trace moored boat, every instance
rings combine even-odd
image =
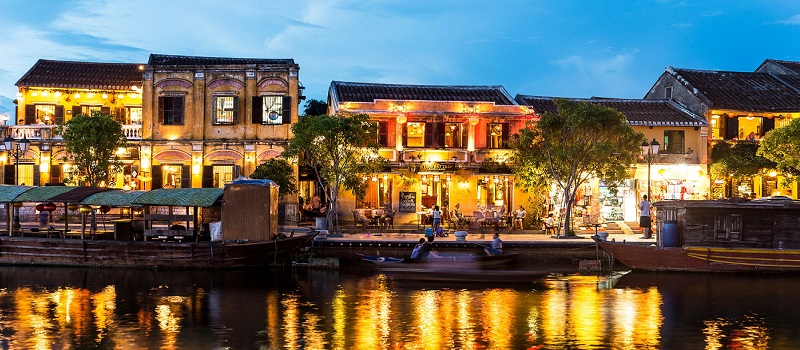
[[[444,266],[467,267],[477,268],[489,266],[507,264],[516,260],[519,254],[515,253],[506,253],[497,255],[469,255],[471,254],[450,255],[442,254],[437,258],[421,259],[403,258],[367,255],[363,254],[356,254],[361,260],[371,262],[383,266],[399,264],[407,265],[428,266],[436,265],[437,266]]]
[[[800,226],[800,202],[784,197],[768,197],[756,200],[735,199],[731,200],[663,201],[655,203],[659,233],[656,244],[647,245],[618,242],[610,242],[594,237],[598,245],[609,255],[631,269],[638,270],[664,271],[729,272],[800,272],[800,236],[797,231]]]

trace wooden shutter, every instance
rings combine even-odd
[[[466,148],[468,143],[468,135],[469,135],[468,131],[468,127],[464,124],[460,124],[459,127],[461,132],[462,138],[460,147],[462,148]]]
[[[285,96],[283,97],[282,106],[282,124],[291,124],[292,120],[291,121],[292,115],[292,100],[291,96]]]
[[[164,96],[160,96],[159,98],[158,96],[158,123],[162,125],[164,124],[165,118],[165,112],[164,108],[165,98]]]
[[[25,106],[25,124],[30,125],[35,124],[35,118],[36,110],[35,105],[31,104],[29,104]]]
[[[251,124],[263,124],[263,97],[259,96],[253,96],[252,99],[252,111]]]
[[[63,124],[64,122],[64,106],[62,105],[56,105],[55,108],[54,119],[54,123],[57,124]]]
[[[434,138],[436,141],[435,147],[444,147],[445,143],[445,133],[446,131],[444,122],[438,122],[440,123],[435,123]]]
[[[151,175],[152,178],[151,183],[151,189],[158,189],[163,187],[162,169],[160,165],[158,166],[151,166],[152,170]]]
[[[508,144],[507,146],[509,135],[509,124],[507,123],[503,123],[502,126],[502,130],[501,143],[500,148],[508,148]]]
[[[61,175],[61,165],[55,164],[57,165],[51,165],[50,168],[50,183],[53,184],[57,184],[62,182]]]
[[[378,121],[378,136],[377,141],[381,146],[388,147],[388,123],[384,121],[380,121],[379,123]]]
[[[39,168],[36,164],[32,164],[33,168],[33,186],[41,186],[40,181],[40,173]]]
[[[425,133],[424,142],[424,146],[427,147],[436,147],[435,142],[436,142],[435,135],[435,127],[436,123],[430,122],[426,122],[424,128],[425,126],[424,135]]]
[[[184,96],[174,97],[172,99],[173,102],[172,121],[173,124],[184,124]]]
[[[72,117],[74,117],[82,113],[82,109],[81,106],[77,105],[79,106],[72,106]]]
[[[239,165],[234,165],[232,168],[232,180],[236,180],[237,179],[241,176],[240,174],[240,170],[241,170]]]
[[[239,120],[238,116],[239,104],[238,100],[239,100],[238,96],[234,96],[233,99],[233,124],[237,124]]]
[[[407,147],[408,142],[407,141],[407,124],[409,123],[404,123],[402,126],[402,145],[403,147]]]
[[[766,133],[774,129],[775,127],[775,119],[773,118],[762,118],[762,128],[760,136],[764,136]]]
[[[101,112],[102,113],[113,117],[113,115],[111,113],[111,108],[108,106],[101,106],[100,110]]]
[[[15,169],[14,165],[12,164],[8,164],[4,166],[4,184],[14,185]]]
[[[191,166],[189,165],[184,165],[182,166],[181,175],[181,188],[191,188]]]
[[[116,109],[115,107],[114,119],[122,124],[129,124],[130,122],[126,117],[126,111],[124,107],[117,107]]]
[[[202,182],[201,186],[204,188],[212,188],[213,186],[213,166],[203,166],[202,171]]]
[[[736,138],[739,138],[739,130],[738,117],[734,117],[732,118],[727,118],[726,120],[725,139],[728,140]]]

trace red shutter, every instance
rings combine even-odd
[[[282,124],[291,124],[292,120],[291,121],[292,115],[292,100],[291,96],[285,96],[283,97],[282,106],[283,110],[282,111]]]
[[[251,124],[263,124],[263,97],[259,96],[253,96],[252,99],[252,111]]]

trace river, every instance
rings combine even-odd
[[[328,270],[164,271],[29,267],[0,267],[0,349],[437,349],[731,349],[791,349],[800,347],[797,326],[800,322],[800,276],[630,273],[619,272],[603,275],[551,274],[534,283],[511,285],[399,281],[381,273],[348,273]]]

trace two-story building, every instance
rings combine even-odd
[[[527,194],[523,193],[515,183],[515,178],[507,164],[511,154],[507,144],[510,135],[517,132],[532,116],[528,108],[517,104],[502,86],[454,86],[385,84],[332,81],[328,97],[329,114],[368,114],[380,128],[375,139],[381,144],[380,155],[390,161],[390,165],[385,172],[373,174],[365,179],[369,184],[369,191],[365,198],[341,197],[340,214],[359,208],[383,208],[389,206],[398,211],[394,222],[411,223],[418,222],[420,211],[438,205],[446,217],[458,203],[462,212],[468,215],[478,208],[511,211],[520,205],[528,206]],[[315,187],[314,182],[301,182],[302,195],[309,199]]]
[[[625,115],[627,123],[636,131],[642,132],[647,140],[656,140],[661,147],[650,167],[650,176],[648,184],[648,166],[643,157],[639,159],[632,169],[630,177],[615,192],[596,179],[580,189],[578,206],[583,206],[583,214],[588,213],[607,221],[636,221],[638,217],[637,205],[643,194],[647,194],[649,185],[653,200],[672,199],[702,199],[707,198],[709,187],[706,164],[706,143],[702,133],[707,132],[708,125],[702,117],[669,100],[653,100],[597,98],[583,99],[572,98],[568,100],[599,104],[606,107],[613,108]],[[548,112],[556,113],[557,109],[552,97],[517,95],[516,99],[519,104],[530,107],[538,115]]]
[[[298,78],[299,66],[291,59],[219,58],[152,54],[146,64],[79,62],[40,60],[17,82],[17,125],[6,125],[8,134],[17,139],[27,138],[33,146],[21,157],[17,183],[37,185],[61,182],[62,174],[70,168],[63,150],[63,142],[54,130],[56,125],[66,123],[73,115],[88,114],[96,110],[109,114],[121,122],[130,147],[119,151],[125,164],[124,171],[109,183],[113,188],[150,189],[165,187],[221,187],[241,174],[248,175],[263,161],[279,156],[291,136],[290,124],[297,120],[297,104],[303,99]],[[13,162],[4,152],[5,184],[14,182]]]
[[[783,61],[766,60],[756,72],[738,72],[667,68],[646,95],[644,99],[666,99],[675,101],[708,121],[711,130],[705,136],[710,148],[718,141],[735,142],[750,142],[757,143],[768,131],[787,125],[792,119],[800,116],[800,76],[790,68],[798,65]],[[758,197],[774,195],[786,195],[797,199],[797,184],[784,186],[781,176],[775,173],[767,173],[730,184],[720,180],[712,184],[712,197],[717,198],[728,195],[747,197]]]

